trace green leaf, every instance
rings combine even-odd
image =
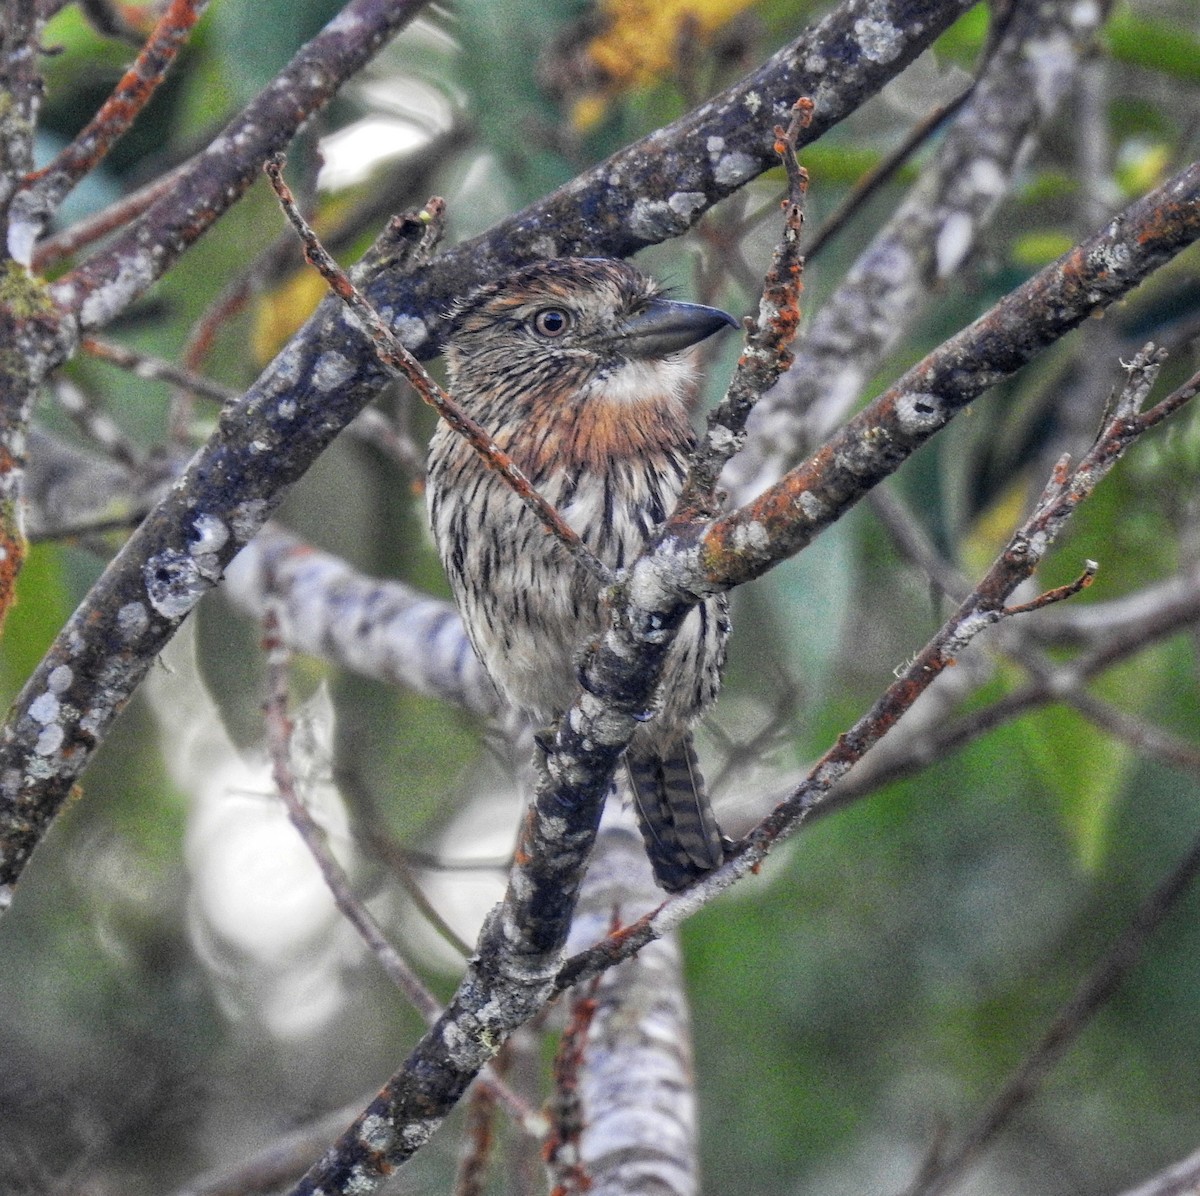
[[[1200,39],[1194,31],[1172,22],[1140,16],[1123,6],[1113,16],[1103,30],[1104,41],[1111,55],[1119,61],[1146,68],[1190,84],[1200,83]]]
[[[1116,801],[1127,775],[1131,754],[1126,746],[1104,734],[1069,707],[1052,707],[1024,725],[1023,746],[1042,783],[1057,801],[1060,818],[1074,846],[1080,864],[1086,871],[1095,871],[1104,858],[1107,835]]]
[[[61,549],[55,546],[34,544],[31,548],[17,582],[17,600],[7,618],[0,647],[0,678],[5,704],[13,697],[36,666],[70,613]]]

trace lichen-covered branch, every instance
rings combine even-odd
[[[1133,441],[1193,398],[1200,387],[1200,374],[1146,412],[1139,411],[1158,373],[1162,357],[1151,345],[1128,366],[1129,381],[1091,449],[1074,468],[1065,459],[1059,463],[1035,510],[1016,532],[980,582],[933,638],[861,718],[818,761],[801,784],[740,845],[727,863],[688,891],[668,901],[661,910],[567,962],[557,982],[562,989],[630,954],[673,928],[706,901],[758,866],[776,840],[793,833],[827,794],[886,733],[981,631],[1001,620],[1067,597],[1091,580],[1092,564],[1075,584],[1048,592],[1034,602],[1009,608],[1008,601],[1018,585],[1030,577],[1079,504],[1090,495]],[[662,563],[651,553],[636,564],[648,574],[643,594],[658,603],[659,611],[637,611],[634,617],[639,626],[672,618],[674,609],[662,586],[650,588]]]
[[[440,256],[428,269],[404,278],[383,278],[367,295],[378,308],[395,313],[405,343],[421,357],[436,352],[446,306],[453,298],[534,258],[575,255],[626,257],[649,245],[683,234],[711,207],[778,163],[773,128],[788,125],[796,99],[808,96],[814,103],[812,119],[796,140],[800,147],[818,138],[897,74],[970,6],[968,0],[846,0],[811,29],[773,55],[762,67],[678,120],[631,145],[480,236]]]
[[[679,941],[670,934],[601,976],[590,996],[593,1008],[579,1070],[579,1095],[583,1116],[579,1156],[593,1196],[622,1196],[630,1192],[653,1192],[665,1196],[693,1196],[699,1189],[695,1086],[689,1013]],[[586,947],[612,931],[614,917],[627,924],[661,903],[631,811],[612,802],[606,812],[571,934],[571,947]]]
[[[18,698],[0,742],[0,908],[6,907],[25,862],[106,731],[174,630],[318,454],[374,395],[386,377],[354,319],[327,301],[240,403],[231,408],[185,475],[110,565]],[[849,0],[807,34],[737,85],[673,125],[643,140],[472,242],[451,251],[411,276],[391,263],[358,284],[410,349],[432,352],[439,322],[449,298],[531,256],[567,252],[622,254],[679,232],[775,160],[773,126],[786,120],[798,95],[809,95],[816,105],[808,139],[834,124],[905,65],[967,6],[967,1]],[[55,284],[54,296],[86,326],[103,322],[143,290],[195,231],[170,195],[154,205],[109,247]],[[383,6],[380,0],[353,0],[282,76],[311,67],[321,94],[417,6]],[[237,190],[248,167],[227,132],[200,157],[209,163],[191,181],[204,195],[215,177]],[[259,159],[286,141],[256,136],[271,111],[253,107],[244,118]],[[291,106],[289,85],[263,93]]]
[[[56,303],[85,330],[102,327],[144,293],[255,182],[265,158],[286,148],[301,126],[329,101],[345,81],[367,64],[389,39],[416,16],[427,0],[349,0],[343,10],[293,58],[287,67],[176,178],[176,184],[95,255],[56,281],[51,290]]]
[[[929,167],[813,319],[790,370],[759,404],[751,420],[748,450],[733,461],[724,478],[735,496],[751,497],[773,481],[845,418],[888,352],[918,320],[934,291],[961,268],[1011,186],[1014,175],[1028,155],[1031,139],[1050,118],[1074,80],[1077,62],[1091,41],[1103,14],[1103,5],[1069,5],[1050,0],[1014,5],[1008,24],[969,99],[951,123]]]
[[[157,89],[207,5],[208,0],[171,0],[146,44],[109,97],[81,132],[48,165],[29,175],[19,198],[25,216],[40,234],[72,188],[102,161],[112,146],[128,129]]]
[[[804,547],[977,397],[1121,295],[1200,236],[1200,163],[1195,163],[1121,213],[1109,224],[1013,291],[980,318],[917,363],[902,378],[846,424],[811,457],[754,500],[714,522],[700,538],[694,585],[704,593],[741,584]]]

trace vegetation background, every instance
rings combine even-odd
[[[690,920],[683,931],[706,1191],[827,1195],[902,1190],[931,1146],[982,1108],[1200,831],[1196,768],[1049,702],[805,828],[753,877]],[[373,1090],[404,1056],[420,1025],[337,915],[273,797],[262,755],[260,629],[219,594],[208,596],[104,745],[0,930],[0,1189],[6,1193],[157,1194]],[[642,5],[611,0],[466,0],[428,10],[313,122],[290,152],[289,175],[343,262],[358,256],[390,213],[445,195],[450,241],[473,235],[753,68],[825,10],[805,0],[697,0]],[[737,593],[728,683],[703,742],[722,823],[744,833],[939,625],[944,605],[874,512],[862,506],[799,557]],[[441,704],[308,658],[296,662],[296,699],[310,736],[311,796],[361,891],[445,997],[462,966],[379,857],[356,848],[348,827],[367,817],[409,851],[405,867],[467,940],[500,892],[517,812],[482,726]],[[1115,7],[1057,116],[1042,132],[985,237],[863,389],[866,398],[1121,206],[1196,157],[1200,139],[1200,25],[1193,0],[1134,0]],[[1004,1193],[1116,1193],[1200,1146],[1200,898],[1188,892],[1152,939],[1139,963],[959,1190]],[[994,554],[1063,447],[1083,448],[1133,346],[1200,327],[1200,260],[1193,246],[1096,326],[1081,328],[978,404],[900,471],[894,489],[932,544],[973,577]],[[196,323],[253,261],[253,298],[219,326],[202,368],[234,391],[246,387],[322,294],[287,238],[274,197],[260,185],[106,336],[150,356],[178,360]],[[64,223],[105,206],[194,151],[341,8],[334,0],[216,0],[143,118],[72,198]],[[1200,424],[1187,413],[1137,446],[1077,518],[1039,581],[1059,585],[1096,558],[1099,578],[1074,604],[1111,603],[1194,564],[1200,554]],[[424,526],[418,479],[375,439],[343,435],[287,500],[283,521],[365,572],[446,593]],[[978,6],[887,90],[801,155],[812,179],[807,222],[815,229],[922,116],[963,89],[986,44],[991,13]],[[782,170],[756,179],[693,230],[638,257],[681,295],[749,313],[776,237]],[[113,531],[36,541],[0,649],[0,688],[12,697],[123,536]],[[46,159],[90,118],[131,57],[69,5],[49,25],[41,153]],[[1095,698],[1199,751],[1196,623],[1094,680]],[[170,468],[174,390],[83,354],[64,371],[71,385],[113,420],[144,470]],[[805,316],[819,311],[930,156],[937,132],[824,247],[806,272]],[[407,1170],[396,1191],[446,1191],[454,1174],[460,1126],[452,1123]],[[1022,666],[985,648],[960,687],[978,708],[1021,684]],[[421,445],[431,420],[396,391],[379,406]],[[67,441],[81,435],[51,390],[34,422]],[[725,343],[704,360],[708,401],[720,393],[738,348]],[[219,409],[200,400],[188,416],[188,436],[202,436]],[[1167,366],[1176,384],[1197,367],[1195,340]],[[493,1178],[494,1191],[525,1190],[515,1165]],[[480,862],[467,872],[433,866],[433,857]]]

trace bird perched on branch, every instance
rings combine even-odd
[[[454,312],[446,351],[451,393],[509,455],[594,554],[613,571],[630,564],[676,503],[693,440],[684,394],[693,373],[682,351],[736,321],[722,310],[665,299],[658,285],[631,265],[617,260],[576,258],[542,261],[473,292]],[[430,446],[427,492],[433,534],[474,649],[501,693],[536,719],[551,722],[570,706],[578,690],[576,661],[605,628],[600,581],[576,562],[497,473],[488,468],[462,437],[440,421]],[[628,777],[647,851],[659,884],[674,892],[723,862],[725,845],[707,799],[692,742],[691,726],[717,694],[729,628],[725,595],[706,600],[689,613],[666,660],[654,716],[637,730],[626,754]]]

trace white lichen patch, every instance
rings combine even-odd
[[[826,504],[810,491],[804,491],[797,498],[794,504],[798,511],[810,520],[817,521],[824,518],[827,512]]]
[[[194,558],[174,550],[166,550],[151,557],[143,567],[143,579],[150,604],[161,617],[173,620],[182,619],[212,585]]]
[[[762,524],[754,521],[736,526],[731,540],[734,551],[757,551],[766,548],[769,542],[769,536]]]
[[[79,721],[79,730],[86,735],[92,735],[98,738],[103,734],[104,729],[111,720],[115,712],[108,705],[99,705],[87,711]]]
[[[828,70],[828,58],[818,50],[814,49],[808,51],[805,55],[802,62],[802,69],[807,75],[819,77],[824,75]]]
[[[328,350],[318,357],[311,374],[312,383],[319,391],[328,392],[336,389],[346,383],[354,372],[353,364],[346,356],[334,350]]]
[[[724,453],[737,447],[744,437],[736,434],[723,425],[717,424],[708,431],[708,442],[717,452]]]
[[[411,352],[415,352],[424,345],[429,338],[427,329],[423,321],[418,318],[406,315],[402,315],[394,320],[388,321],[394,334],[404,347]]]
[[[900,394],[895,403],[895,413],[902,430],[910,434],[927,433],[939,427],[944,422],[941,403],[936,395],[918,392]]]
[[[281,384],[286,387],[292,386],[301,379],[302,371],[303,356],[296,342],[290,342],[276,357],[272,371],[272,382],[277,385]]]
[[[131,642],[143,635],[149,624],[149,615],[144,605],[139,602],[131,602],[122,606],[117,613],[117,625],[119,631],[126,642]]]
[[[712,135],[708,137],[706,141],[706,150],[710,156],[718,156],[724,150],[726,142],[723,136]]]
[[[657,242],[683,231],[686,225],[665,201],[640,198],[634,203],[630,216],[630,228],[634,235],[645,241]]]
[[[238,542],[245,543],[259,531],[265,521],[269,504],[263,499],[251,499],[237,504],[229,514],[229,523]]]
[[[217,552],[228,542],[230,533],[224,522],[215,516],[208,514],[201,514],[194,519],[192,525],[195,536],[188,550],[196,557]]]
[[[1101,15],[1099,6],[1092,0],[1081,0],[1070,8],[1069,17],[1072,27],[1078,31],[1085,31],[1093,29],[1099,24]]]
[[[747,109],[752,115],[756,115],[762,106],[763,101],[761,95],[756,91],[751,91],[747,93],[742,102]]]
[[[362,1164],[355,1164],[342,1190],[346,1196],[365,1196],[369,1193],[377,1191],[379,1185],[377,1177],[367,1173]]]
[[[56,753],[62,745],[65,735],[63,727],[57,723],[53,723],[44,727],[34,746],[34,753],[39,756],[48,757]]]
[[[29,706],[29,714],[35,721],[44,725],[52,723],[58,718],[61,708],[60,700],[52,693],[46,692],[38,696]]]
[[[1008,175],[994,159],[984,157],[978,159],[970,166],[968,174],[969,184],[975,194],[993,199],[1000,197],[1006,192]]]
[[[668,200],[668,206],[682,218],[690,224],[693,214],[703,209],[707,201],[704,192],[687,191],[673,193]]]
[[[126,309],[154,280],[153,265],[149,258],[135,253],[123,261],[114,280],[90,294],[80,306],[80,323],[84,328],[105,325],[115,313]]]
[[[369,1114],[363,1118],[358,1130],[358,1137],[360,1142],[369,1149],[375,1151],[386,1151],[394,1144],[396,1136],[394,1128],[388,1120],[376,1114]]]
[[[54,694],[62,694],[69,688],[73,681],[74,677],[72,669],[64,664],[56,667],[51,671],[48,680],[48,690]]]
[[[757,171],[757,161],[746,153],[735,151],[722,156],[714,167],[714,179],[723,186],[736,186],[753,177]]]
[[[899,55],[901,47],[900,32],[888,19],[863,17],[854,22],[854,33],[864,57],[874,62],[885,63],[892,61]]]
[[[415,1120],[405,1125],[401,1131],[401,1142],[406,1151],[410,1153],[418,1149],[428,1141],[439,1124],[438,1120],[430,1119]]]
[[[938,279],[949,278],[958,268],[966,257],[973,243],[974,223],[969,215],[962,211],[949,214],[937,236],[935,250],[936,272]]]

